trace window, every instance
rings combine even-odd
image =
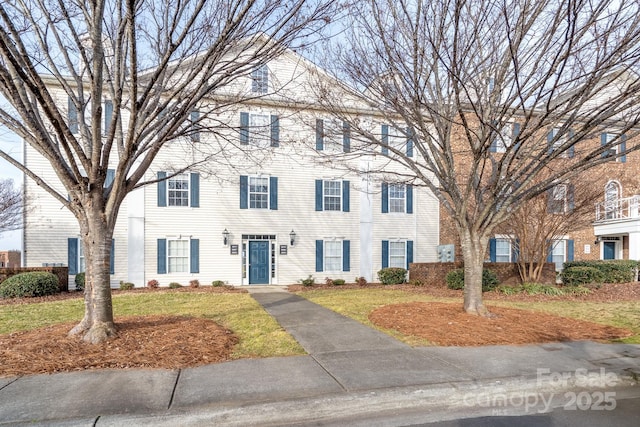
[[[332,238],[334,239],[322,240],[316,240],[316,272],[341,272],[339,271],[346,272],[350,271],[350,240],[343,240]]]
[[[315,187],[315,211],[335,211],[350,212],[350,182],[345,180],[316,180]]]
[[[176,206],[182,206],[199,207],[199,173],[188,173],[182,174],[166,179],[168,173],[161,171],[157,173],[158,184],[157,191],[157,207]]]
[[[517,137],[519,133],[520,129],[520,123],[508,123],[501,127],[492,142],[490,148],[490,152],[502,153],[506,152],[507,147],[511,146]],[[494,123],[495,126],[498,126],[498,123]]]
[[[68,255],[67,264],[70,276],[86,271],[86,264],[82,240],[78,238],[68,238]],[[115,239],[112,238],[110,252],[111,250],[110,263],[110,274],[114,274],[115,268]]]
[[[265,177],[249,177],[249,207],[253,209],[268,209],[269,193],[269,179]]]
[[[342,267],[342,241],[326,241],[324,246],[325,250],[324,255],[324,271],[330,272],[337,271],[341,271]]]
[[[512,257],[511,250],[511,243],[510,239],[504,239],[500,238],[496,239],[496,243],[495,262],[507,262],[505,263],[511,262]]]
[[[406,201],[405,184],[389,184],[389,212],[394,213],[405,213],[405,199]]]
[[[157,274],[176,273],[199,273],[199,239],[179,237],[175,238],[165,238],[157,240]]]
[[[601,156],[604,158],[610,157],[613,158],[618,155],[626,151],[626,135],[606,132],[601,134],[601,146],[607,146],[607,149],[602,152]],[[626,162],[626,155],[622,155],[615,160],[622,163]]]
[[[558,239],[551,242],[547,259],[547,262],[551,262],[555,264],[556,271],[563,271],[563,263],[574,260],[574,241],[570,239]]]
[[[279,117],[276,115],[271,115],[267,113],[256,113],[240,112],[240,143],[244,145],[253,145],[262,148],[279,146]]]
[[[407,136],[413,132],[409,130],[404,131],[388,125],[382,125],[381,130],[382,154],[387,155],[389,154],[389,148],[392,148],[398,151],[403,151],[406,156],[411,157],[413,156],[413,139]]]
[[[325,120],[321,119],[316,119],[316,150],[320,151],[335,152],[350,152],[350,127],[348,123],[332,119]]]
[[[268,90],[269,71],[267,65],[263,64],[254,69],[251,74],[252,86],[252,92],[259,94],[267,94]]]
[[[560,128],[554,128],[548,133],[547,137],[548,145],[548,149],[549,153],[556,151],[567,141],[566,135],[559,135],[561,130]],[[559,156],[564,157],[569,157],[569,153],[566,151]]]
[[[83,245],[79,240],[78,245],[78,267],[77,271],[78,273],[85,272],[86,269]]]
[[[618,217],[620,213],[619,210],[619,200],[621,197],[621,187],[619,183],[615,181],[611,181],[606,184],[605,189],[605,215],[606,219],[614,219]]]
[[[406,268],[406,242],[402,241],[396,242],[389,241],[389,267]]]
[[[113,111],[113,102],[110,100],[105,100],[104,105],[104,127],[103,132],[105,135],[108,131],[112,121]]]
[[[200,142],[200,115],[199,111],[192,111],[190,114],[190,120],[188,133],[190,138],[192,142]]]
[[[72,98],[68,96],[68,123],[69,131],[73,134],[79,133],[79,127],[78,110]]]
[[[167,244],[168,244],[167,250],[168,270],[169,273],[186,272],[188,271],[189,257],[189,240],[168,240]]]
[[[547,212],[553,214],[564,214],[572,211],[574,207],[574,186],[566,184],[558,184],[548,190],[547,195],[548,198],[547,203]]]
[[[168,206],[189,206],[189,183],[190,179],[188,174],[181,174],[168,179]]]
[[[240,176],[240,209],[263,209],[278,210],[277,204],[278,182],[277,177],[261,176]]]
[[[394,240],[382,240],[382,268],[395,267],[407,269],[409,268],[409,264],[413,262],[413,241],[407,240],[396,239]]]
[[[390,183],[382,183],[382,213],[405,213],[409,214],[413,213],[413,186],[408,184]]]

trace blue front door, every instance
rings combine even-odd
[[[249,284],[269,284],[269,241],[249,241]]]
[[[611,260],[615,259],[615,251],[616,243],[612,241],[606,241],[604,242],[603,251],[603,258],[606,260]]]

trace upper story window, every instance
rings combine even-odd
[[[269,177],[249,177],[249,208],[256,209],[268,209],[269,197]]]
[[[510,147],[518,136],[520,129],[520,124],[509,122],[502,126],[496,134],[495,138],[491,141],[490,152],[502,153],[506,152],[507,147]]]
[[[316,119],[316,150],[320,151],[335,152],[350,152],[350,127],[348,123],[333,119]]]
[[[189,174],[180,174],[168,179],[167,187],[168,191],[168,206],[189,206],[189,197],[190,191],[189,186],[190,178]]]
[[[558,184],[548,190],[547,195],[547,212],[553,214],[563,214],[572,211],[574,207],[574,189],[573,185],[565,184]]]
[[[350,208],[350,194],[349,181],[343,180],[316,180],[315,203],[315,211],[338,211],[349,212]]]
[[[268,92],[269,84],[269,71],[267,65],[263,64],[254,69],[251,74],[252,86],[252,92],[258,94],[265,94]]]
[[[257,147],[265,148],[270,146],[275,147],[279,147],[279,116],[266,113],[258,113],[240,112],[240,143],[243,145],[251,144]]]
[[[550,130],[547,135],[548,154],[550,154],[561,149],[561,147],[567,143],[569,139],[573,138],[573,131],[569,129],[563,132],[562,128],[555,127]],[[563,151],[559,156],[567,158],[573,158],[575,153],[575,149],[573,145]]]
[[[616,218],[619,214],[619,200],[622,194],[621,187],[619,183],[615,181],[611,181],[606,184],[605,189],[605,202],[604,206],[606,219],[612,219]]]
[[[392,183],[386,183],[382,182],[382,213],[405,213],[409,214],[413,213],[413,186],[408,184]]]
[[[626,152],[626,135],[608,132],[606,132],[601,134],[601,146],[609,146],[606,150],[602,152],[602,158],[610,157],[613,158],[617,156],[622,153]],[[622,155],[615,160],[622,163],[626,162],[626,155]]]
[[[413,135],[413,131],[409,129],[403,130],[385,124],[381,126],[381,134],[382,154],[388,155],[390,148],[402,153],[408,157],[413,157],[413,152],[414,138],[409,135]]]

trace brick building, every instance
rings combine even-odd
[[[21,267],[21,252],[16,250],[10,250],[8,251],[0,251],[0,268],[17,268]]]

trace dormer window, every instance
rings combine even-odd
[[[259,94],[265,94],[268,92],[269,72],[267,65],[263,64],[254,69],[251,74],[252,84],[252,92]]]

